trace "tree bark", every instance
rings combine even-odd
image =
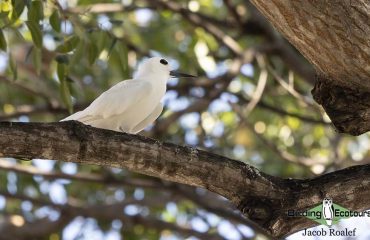
[[[359,166],[350,168],[314,178],[305,180],[293,179],[283,179],[268,175],[245,163],[193,148],[160,142],[156,140],[137,135],[133,135],[93,128],[74,121],[55,123],[0,123],[0,156],[27,159],[53,159],[70,162],[99,165],[108,167],[125,168],[136,172],[161,178],[167,180],[204,188],[224,196],[237,206],[244,215],[257,223],[273,236],[278,238],[291,234],[304,228],[317,224],[305,218],[287,217],[287,210],[302,210],[311,208],[321,203],[323,198],[329,196],[333,198],[334,202],[352,210],[362,210],[370,208],[370,204],[367,200],[370,196],[370,165]]]
[[[370,1],[366,0],[349,1],[345,0],[313,0],[309,1],[303,0],[271,0],[267,1],[261,0],[250,0],[267,18],[316,68],[319,80],[316,84],[313,94],[315,99],[322,105],[339,131],[357,135],[370,130],[370,106],[363,100],[359,102],[358,95],[365,96],[370,99]],[[330,98],[327,90],[333,88],[344,88],[344,91],[336,91],[330,92]],[[341,111],[345,100],[346,111]],[[348,95],[342,99],[344,92]]]

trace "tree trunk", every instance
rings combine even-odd
[[[286,38],[313,64],[317,71],[318,79],[313,94],[316,101],[322,105],[339,131],[357,135],[370,130],[370,37],[370,1],[366,0],[349,1],[345,0],[309,0],[250,0]],[[331,91],[334,87],[336,91]]]

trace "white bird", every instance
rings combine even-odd
[[[158,57],[154,57],[147,60],[140,65],[136,77],[133,79],[125,80],[115,85],[103,93],[97,98],[84,110],[77,112],[60,121],[64,121],[75,120],[94,127],[129,133],[138,133],[158,118],[164,108],[161,102],[160,102],[166,91],[166,83],[170,76],[175,77],[194,77],[194,76],[170,70],[168,63],[165,59]]]

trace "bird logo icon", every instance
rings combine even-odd
[[[332,225],[332,221],[334,217],[334,209],[333,202],[331,198],[324,198],[323,201],[322,206],[322,210],[323,216],[328,226],[331,227]]]

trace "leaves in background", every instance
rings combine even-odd
[[[21,15],[25,7],[25,1],[23,0],[12,0],[13,9],[11,17],[13,21],[18,19]]]
[[[69,112],[69,113],[73,113],[73,108],[71,99],[71,95],[69,85],[67,79],[68,65],[64,63],[60,62],[57,61],[57,75],[60,82],[60,90],[61,98],[63,102],[67,108]]]
[[[123,72],[123,76],[126,78],[130,77],[129,76],[128,55],[128,50],[126,44],[121,40],[116,44],[117,48],[117,52],[120,60],[121,66]]]
[[[33,51],[33,64],[34,64],[37,75],[40,75],[42,66],[42,50],[39,48],[35,48],[31,51]]]
[[[17,68],[17,64],[15,60],[12,55],[13,54],[9,54],[9,65],[11,72],[13,76],[13,80],[17,80],[18,74]]]
[[[108,51],[108,55],[109,57],[114,47],[118,40],[117,38],[113,38],[113,39]]]
[[[41,48],[42,48],[42,41],[43,43],[42,33],[41,29],[38,23],[29,21],[26,21],[26,24],[31,33],[32,39],[36,47]]]
[[[28,21],[39,23],[40,20],[43,20],[44,16],[43,8],[43,4],[41,0],[34,0],[36,1],[32,1],[30,6],[28,10]]]
[[[56,51],[62,53],[67,53],[75,49],[77,46],[80,40],[78,36],[71,36],[65,40],[63,44],[57,47]]]
[[[0,29],[0,49],[4,51],[7,51],[7,43],[5,37],[5,36],[2,29]]]
[[[61,28],[61,22],[59,13],[56,9],[52,14],[49,19],[50,24],[52,27],[56,32],[60,32]]]
[[[95,43],[93,41],[89,41],[87,45],[87,50],[88,60],[90,65],[94,64],[94,63],[99,56],[99,52],[97,47]]]

